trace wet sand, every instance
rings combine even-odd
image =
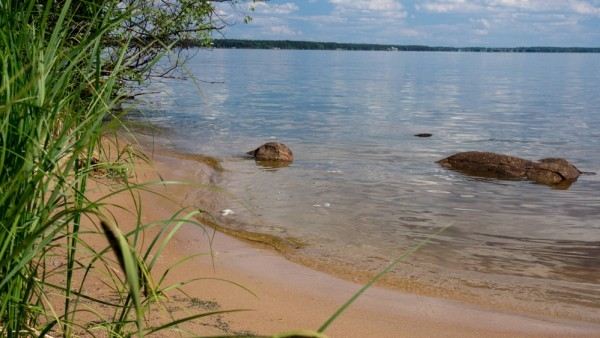
[[[186,256],[202,254],[173,269],[165,282],[170,283],[198,278],[200,279],[182,287],[193,302],[172,295],[170,315],[180,317],[202,310],[250,309],[251,311],[227,314],[184,326],[188,331],[198,335],[233,334],[249,333],[266,335],[296,329],[316,329],[346,300],[362,286],[288,261],[274,250],[266,246],[234,238],[210,228],[187,224],[181,228],[158,261],[157,272],[163,271]],[[600,325],[573,321],[564,321],[554,318],[533,317],[491,310],[468,304],[374,287],[368,291],[325,332],[331,337],[578,337],[600,337]],[[136,172],[138,182],[153,181],[157,179],[186,181],[192,185],[157,185],[151,189],[163,195],[141,192],[143,223],[167,219],[184,206],[188,212],[199,208],[215,213],[222,205],[214,192],[220,178],[218,167],[212,162],[175,153],[147,151],[151,163],[137,163]],[[111,210],[122,225],[134,223],[131,196],[127,194],[118,194],[109,201],[122,207]],[[110,190],[110,185],[92,184],[92,195],[100,196]],[[154,320],[161,321],[167,314],[157,316]],[[147,231],[149,236],[157,229]]]

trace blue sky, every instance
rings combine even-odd
[[[228,4],[219,5],[218,12],[230,25],[223,31],[225,38],[264,39],[274,39],[399,44],[415,44],[457,46],[573,46],[600,47],[600,0],[379,0],[272,0],[265,2],[242,1],[234,5]],[[251,24],[243,24],[243,18],[246,14],[253,17]]]

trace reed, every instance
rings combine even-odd
[[[127,171],[118,165],[95,157],[102,152],[102,136],[112,115],[112,109],[118,104],[121,81],[129,70],[127,56],[128,44],[105,46],[109,33],[119,32],[124,22],[133,15],[135,8],[125,9],[118,7],[118,1],[78,1],[0,0],[0,303],[0,336],[11,337],[60,335],[66,337],[81,335],[118,337],[141,336],[172,328],[185,321],[214,314],[204,313],[146,328],[146,315],[151,307],[158,307],[163,294],[178,285],[163,285],[164,275],[153,283],[152,270],[156,259],[183,222],[192,223],[189,215],[178,214],[161,224],[145,225],[139,221],[125,234],[107,211],[104,199],[94,201],[87,199],[86,190],[90,176],[101,167],[124,177],[121,189],[136,199],[136,191],[147,186],[128,182]],[[92,271],[104,270],[107,283],[119,297],[108,301],[84,292]],[[104,235],[108,244],[100,250],[86,241],[82,222],[87,218],[97,225],[98,232]],[[151,226],[160,227],[161,231],[146,246],[140,243],[141,233]],[[101,305],[111,309],[109,316],[95,312],[94,308]],[[142,205],[136,200],[134,213],[141,214]]]

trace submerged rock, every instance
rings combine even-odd
[[[575,182],[581,173],[577,168],[564,159],[556,158],[549,158],[536,161],[532,161],[512,156],[487,152],[479,152],[474,151],[458,153],[437,162],[445,168],[456,170],[469,175],[502,179],[528,179],[543,184],[557,186],[566,187]]]
[[[293,154],[290,148],[285,145],[285,144],[277,142],[268,142],[254,150],[247,152],[248,155],[250,155],[258,161],[267,161],[271,162],[275,161],[286,162],[293,162]]]

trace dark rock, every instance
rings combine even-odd
[[[527,167],[531,166],[532,162],[516,157],[486,152],[463,152],[451,156],[438,162],[443,167],[460,171],[470,175],[506,179],[517,179],[526,177]]]
[[[542,184],[565,187],[576,181],[581,173],[577,168],[564,159],[556,158],[549,158],[538,161],[531,161],[516,157],[488,152],[477,152],[473,151],[460,153],[453,155],[437,162],[444,167],[459,171],[468,175],[504,179],[528,179]]]
[[[425,138],[433,136],[431,133],[419,133],[414,135],[414,136],[418,137]]]
[[[533,167],[527,171],[527,177],[531,180],[544,184],[554,185],[563,183],[564,181],[569,182],[575,182],[581,173],[577,168],[564,159],[556,158],[546,158],[548,159],[543,159],[538,162],[534,162]]]
[[[258,161],[270,161],[293,162],[293,154],[290,148],[285,145],[286,144],[275,142],[269,142],[264,144],[256,149],[252,151],[247,152],[247,154],[252,156]]]

